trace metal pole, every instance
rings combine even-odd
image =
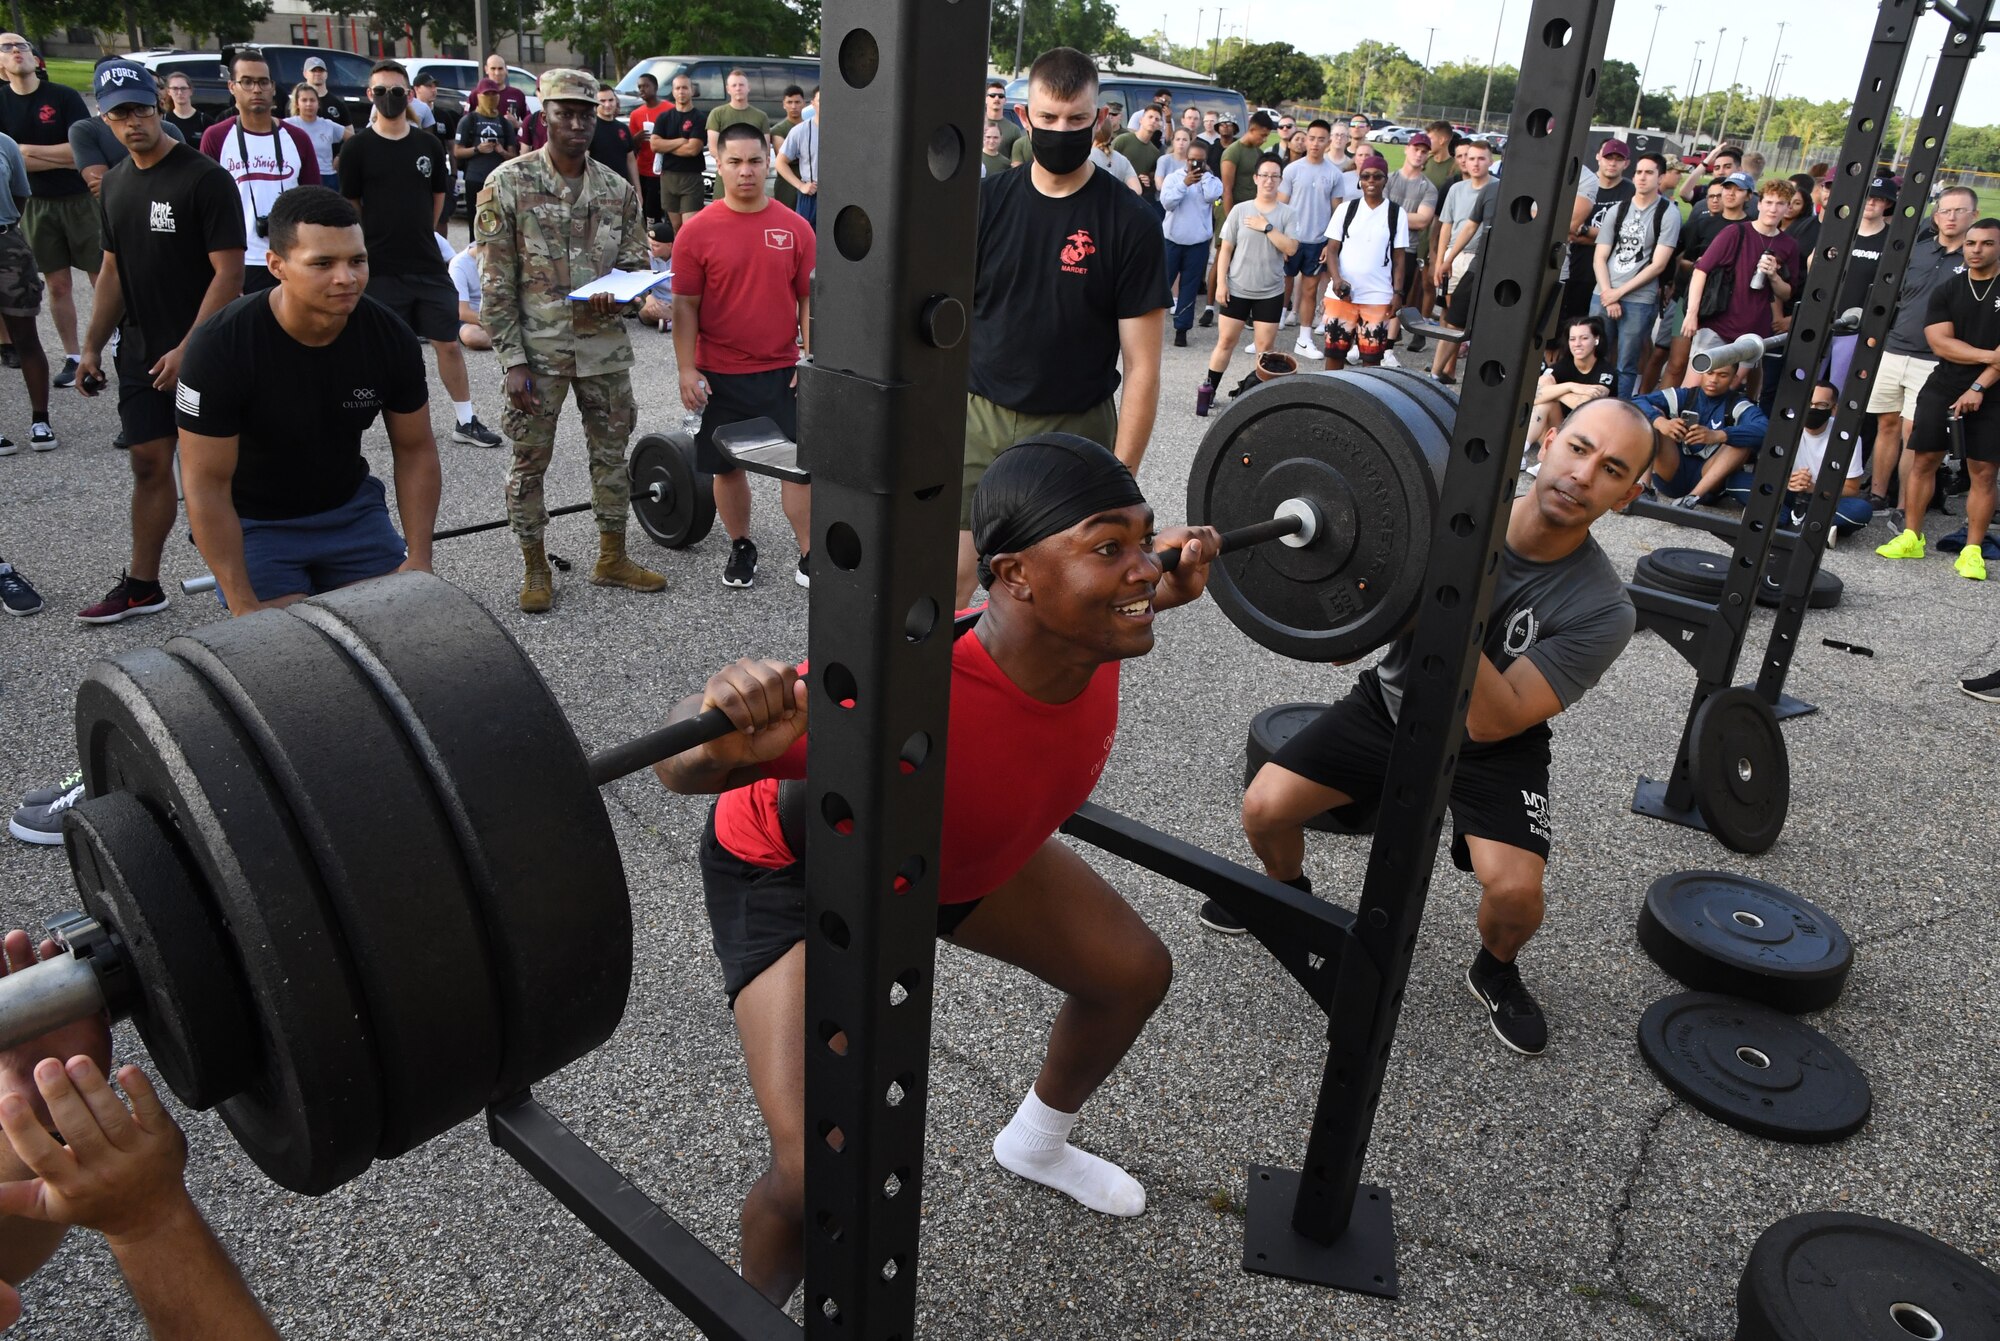
[[[490,51],[490,31],[486,0],[474,0],[476,59],[482,62]]]
[[[1726,35],[1727,30],[1725,26],[1718,31],[1716,58],[1710,62],[1708,85],[1702,95],[1694,126],[1694,140],[1699,143],[1706,116],[1706,109],[1720,63],[1723,39]]]
[[[1496,20],[1495,36],[1492,50],[1489,57],[1489,66],[1483,94],[1478,127],[1483,133],[1486,128],[1486,120],[1494,66],[1497,61],[1497,52],[1505,10],[1505,0],[1502,0]]]
[[[1741,67],[1744,54],[1747,49],[1748,35],[1742,38],[1739,50],[1739,59],[1732,77],[1732,83],[1727,92],[1724,110],[1718,123],[1715,139],[1719,145],[1726,137],[1726,125],[1728,116],[1733,107],[1733,96],[1737,81],[1740,77]]]
[[[1641,108],[1644,84],[1650,69],[1650,61],[1653,51],[1660,19],[1666,6],[1662,4],[1655,4],[1656,16],[1638,83],[1630,121],[1631,126],[1636,129],[1640,126]]]
[[[1215,35],[1211,45],[1211,60],[1209,73],[1213,75],[1219,60],[1219,43],[1221,38],[1223,17],[1226,11],[1219,8],[1217,12],[1217,23],[1215,29]]]
[[[1778,34],[1774,47],[1771,65],[1758,117],[1751,136],[1752,141],[1761,140],[1765,121],[1769,114],[1770,93],[1775,83],[1784,32],[1788,22],[1781,22],[1777,24]]]
[[[1428,34],[1422,75],[1420,81],[1420,90],[1417,105],[1417,119],[1421,120],[1423,113],[1424,97],[1426,93],[1430,62],[1436,27],[1432,27],[1427,30]],[[19,0],[15,0],[18,7]]]
[[[1910,130],[1916,120],[1920,119],[1923,113],[1920,109],[1916,117],[1905,115],[1904,124],[1898,134],[1897,147],[1894,162],[1902,164]],[[1916,85],[1920,97],[1923,93],[1925,82],[1932,56],[1926,54]]]
[[[1018,74],[1022,64],[1025,28],[1025,13],[1028,0],[1017,0],[1017,40],[1010,74]]]
[[[1687,113],[1692,104],[1693,91],[1699,79],[1700,61],[1700,47],[1705,44],[1705,39],[1698,39],[1694,42],[1695,54],[1691,67],[1689,81],[1678,110],[1674,138],[1678,140],[1681,136]]]

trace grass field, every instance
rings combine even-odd
[[[73,88],[87,95],[90,91],[93,62],[87,60],[67,58],[56,58],[47,60],[49,76],[52,82]]]

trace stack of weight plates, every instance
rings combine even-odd
[[[1732,554],[1686,548],[1661,548],[1642,556],[1635,567],[1632,583],[1712,603],[1720,599]],[[1822,568],[1817,571],[1807,605],[1812,608],[1829,608],[1840,603],[1844,588],[1840,578]],[[1775,552],[1757,592],[1757,600],[1763,604],[1775,606],[1780,599],[1784,554]]]

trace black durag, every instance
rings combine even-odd
[[[1000,554],[1021,552],[1102,512],[1146,504],[1131,472],[1103,445],[1075,434],[1051,433],[1027,439],[1002,453],[980,479],[970,515],[982,586],[992,586],[991,558]]]

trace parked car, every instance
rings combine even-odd
[[[672,78],[681,73],[688,74],[694,86],[694,109],[703,115],[728,102],[726,79],[730,70],[741,68],[749,79],[749,103],[762,110],[775,122],[784,118],[783,98],[785,89],[795,85],[807,92],[820,83],[820,60],[815,57],[756,57],[699,55],[649,57],[638,61],[617,84],[621,109],[628,114],[640,105],[637,80],[650,73],[657,81],[662,99],[670,99]]]
[[[441,132],[448,137],[455,135],[458,122],[471,102],[471,90],[484,76],[479,63],[466,59],[440,58],[414,58],[403,61],[413,83],[421,73],[430,73],[436,81],[439,92],[433,109]],[[541,109],[537,76],[522,67],[508,66],[508,85],[524,92],[531,115]]]
[[[1390,125],[1369,132],[1365,138],[1371,142],[1389,144],[1407,144],[1416,132],[1415,128],[1396,125]]]
[[[1240,128],[1247,124],[1251,109],[1244,95],[1238,91],[1209,84],[1147,79],[1115,74],[1103,74],[1100,78],[1099,102],[1101,106],[1114,101],[1121,103],[1127,126],[1138,112],[1149,105],[1156,91],[1163,89],[1172,94],[1176,116],[1191,104],[1204,112],[1216,111],[1221,119],[1234,120]],[[1014,106],[1026,101],[1027,81],[1024,77],[1011,80],[1006,91],[1010,116]]]

